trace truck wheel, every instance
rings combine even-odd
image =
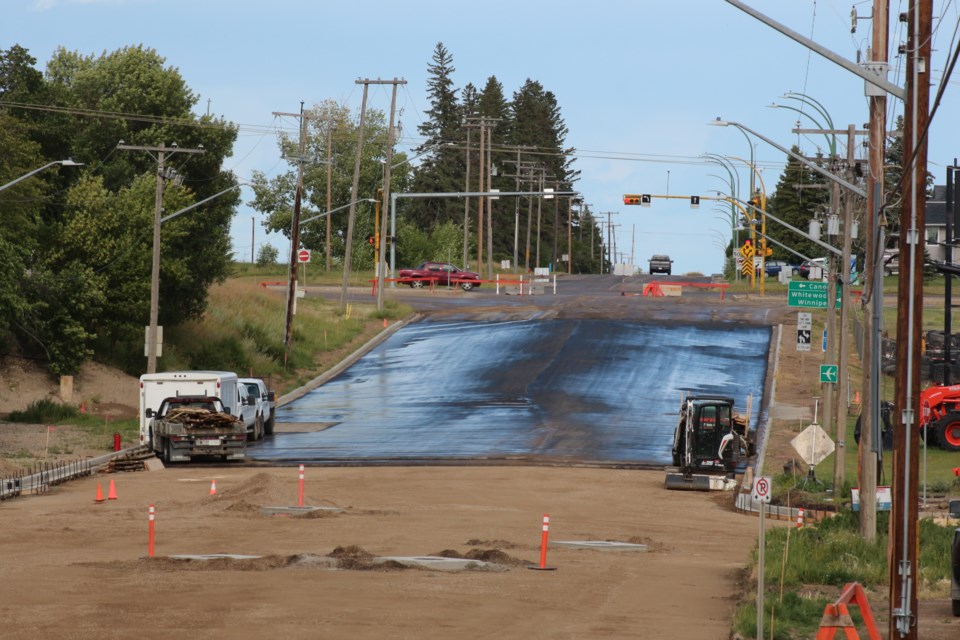
[[[948,413],[942,420],[937,423],[935,431],[937,443],[944,449],[954,451],[960,451],[960,413]]]
[[[272,413],[270,417],[265,424],[265,435],[273,436],[274,430],[275,417]]]

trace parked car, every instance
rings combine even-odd
[[[262,439],[264,434],[264,428],[261,415],[259,413],[259,400],[256,396],[251,395],[247,387],[243,384],[238,384],[237,389],[239,401],[238,412],[238,416],[244,423],[248,435],[247,440],[251,442]]]
[[[276,406],[275,395],[274,391],[268,389],[266,382],[259,378],[240,378],[239,383],[247,388],[248,395],[253,396],[256,400],[257,417],[262,425],[261,435],[273,435],[274,430]]]
[[[449,263],[441,262],[425,262],[412,269],[401,269],[398,277],[412,288],[421,288],[432,283],[445,286],[458,286],[466,292],[481,285],[479,274],[463,270]]]
[[[819,267],[823,270],[823,274],[826,275],[828,262],[826,258],[817,258],[811,260],[805,261],[800,264],[798,268],[798,273],[802,278],[809,279],[810,275],[811,267]]]
[[[658,254],[651,257],[649,261],[649,271],[651,274],[656,273],[663,273],[670,276],[672,269],[672,261],[668,255],[664,255]]]
[[[784,268],[789,272],[791,276],[795,275],[799,275],[799,266],[790,264],[788,262],[780,260],[767,260],[765,263],[765,270],[767,277],[777,277]]]

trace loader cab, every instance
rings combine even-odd
[[[695,402],[693,406],[694,448],[695,454],[698,459],[704,460],[717,459],[722,439],[731,430],[731,423],[732,405],[724,400],[717,400],[709,399]]]

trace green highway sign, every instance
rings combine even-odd
[[[828,283],[817,281],[790,281],[788,284],[788,306],[793,307],[827,308],[827,291]],[[836,307],[839,308],[841,301],[841,287],[836,287]]]
[[[838,380],[838,365],[820,365],[820,383],[836,383]]]

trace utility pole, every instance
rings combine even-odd
[[[898,285],[898,305],[895,392],[896,424],[894,432],[892,506],[890,522],[890,556],[889,569],[890,597],[889,638],[917,639],[917,630],[919,577],[918,556],[918,465],[920,405],[919,401],[921,356],[923,248],[925,216],[925,186],[927,170],[927,137],[920,138],[928,126],[929,103],[932,0],[912,0],[907,11],[906,82],[903,140],[903,175],[900,185],[902,200],[899,243],[901,273]]]
[[[841,268],[837,272],[840,276],[841,297],[840,322],[837,334],[838,356],[838,379],[836,385],[836,420],[838,439],[835,453],[837,465],[837,474],[835,485],[835,496],[845,482],[845,460],[847,425],[849,378],[848,373],[849,347],[848,343],[849,329],[850,287],[851,272],[850,263],[852,246],[853,194],[847,193],[844,198],[844,208],[842,262]],[[855,179],[854,170],[855,162],[856,126],[850,123],[847,133],[846,179],[852,183]]]
[[[345,239],[345,250],[342,287],[340,305],[340,312],[345,314],[348,295],[349,277],[351,266],[353,236],[356,213],[356,203],[359,196],[358,192],[364,129],[365,115],[369,84],[382,84],[382,82],[367,79],[363,80],[358,79],[355,83],[364,85],[361,109],[358,127],[358,137],[355,155],[355,163],[350,198],[351,198],[348,215],[348,224],[347,235]]]
[[[482,273],[483,236],[485,197],[480,196],[478,201],[479,205],[477,237],[477,273]],[[485,119],[479,118],[480,135],[479,158],[479,174],[478,191],[485,192],[484,174],[485,160],[485,147],[484,143],[485,135]]]
[[[328,123],[326,135],[327,157],[326,186],[326,211],[331,211],[332,181],[332,135],[333,127],[332,123]],[[326,217],[325,264],[325,269],[328,274],[331,269],[331,251],[332,229],[332,217],[328,214]]]
[[[572,262],[573,258],[572,245],[572,211],[574,198],[568,198],[568,218],[567,241],[568,256],[567,265],[567,271],[568,275],[572,274]]]
[[[470,198],[465,196],[464,200],[463,249],[462,268],[467,269],[468,261],[469,226],[470,210]],[[474,127],[467,121],[464,125],[467,130],[466,157],[465,191],[470,192],[471,154],[471,129]]]
[[[304,168],[306,144],[306,127],[310,116],[304,113],[303,104],[301,101],[300,112],[296,114],[290,113],[272,112],[276,116],[300,117],[300,128],[297,163],[298,171],[291,230],[291,243],[287,297],[287,303],[284,341],[285,347],[285,363],[288,355],[292,336],[293,317],[295,313],[298,267],[299,233],[299,222],[302,198]]]
[[[163,207],[163,197],[164,179],[168,177],[165,164],[167,157],[178,153],[201,154],[206,152],[201,146],[195,149],[181,149],[174,142],[171,147],[167,147],[162,142],[159,146],[127,145],[120,141],[116,148],[121,150],[136,151],[144,151],[152,155],[156,153],[157,166],[156,177],[155,208],[154,217],[150,309],[149,326],[147,330],[147,373],[156,373],[156,362],[158,354],[160,328],[158,324],[161,228],[161,222]]]
[[[515,190],[520,191],[521,181],[527,181],[523,172],[531,169],[536,164],[532,162],[525,162],[521,160],[521,150],[528,148],[524,146],[518,145],[511,147],[504,147],[508,150],[515,150],[517,154],[517,160],[503,160],[507,163],[512,163],[516,165],[516,174],[503,174],[502,177],[508,178],[512,177],[515,178]],[[513,245],[513,268],[515,274],[519,269],[519,226],[520,200],[518,197],[515,201],[514,247]]]
[[[386,270],[386,256],[387,212],[390,201],[391,183],[391,167],[393,155],[394,137],[395,133],[394,126],[398,85],[406,84],[406,80],[399,80],[395,78],[392,83],[392,94],[389,121],[386,161],[384,167],[384,185],[382,191],[382,209],[384,213],[380,222],[379,237],[379,254],[377,264],[377,310],[382,312],[384,305],[383,301],[384,291],[384,278]]]
[[[492,220],[493,202],[496,198],[490,198],[487,202],[487,276],[488,280],[493,280],[493,224]],[[500,119],[486,118],[489,125],[487,129],[487,163],[486,168],[488,179],[488,190],[492,190],[493,165],[492,150],[492,132],[494,125]]]
[[[863,365],[860,455],[859,475],[860,497],[860,534],[865,541],[872,542],[876,537],[876,491],[880,457],[883,445],[880,436],[880,337],[883,301],[883,269],[879,262],[884,243],[881,221],[881,204],[883,200],[884,177],[886,113],[886,91],[868,89],[870,110],[869,131],[869,151],[867,185],[867,214],[865,218],[865,235],[866,239],[864,300],[868,303],[868,312],[864,314]],[[888,66],[887,61],[889,0],[874,0],[870,57],[870,65],[886,79]]]

